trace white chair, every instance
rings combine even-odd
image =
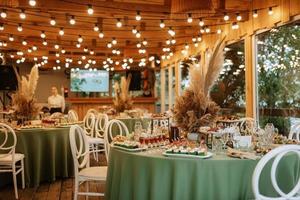
[[[21,172],[22,180],[22,189],[26,188],[25,187],[24,166],[24,154],[15,153],[15,149],[17,141],[17,138],[15,133],[13,129],[9,126],[5,124],[1,123],[0,124],[0,135],[4,135],[3,143],[1,144],[0,145],[0,152],[5,152],[0,154],[0,173],[12,172],[13,176],[14,189],[15,193],[15,198],[18,199],[17,179],[17,175]],[[20,165],[17,165],[18,162],[20,162]]]
[[[69,136],[71,149],[74,165],[75,177],[75,181],[74,200],[77,200],[78,195],[93,196],[104,196],[104,193],[89,192],[88,181],[98,181],[105,182],[107,173],[107,166],[90,167],[89,158],[89,154],[90,154],[88,141],[83,129],[78,125],[72,125],[70,129]],[[86,182],[86,192],[79,192],[79,185]]]
[[[79,118],[77,112],[74,110],[69,110],[68,113],[68,121],[71,122],[78,122]]]
[[[105,129],[104,137],[105,143],[105,154],[107,162],[108,162],[110,146],[110,144],[114,136],[119,135],[128,136],[129,134],[128,128],[127,127],[122,121],[115,119],[109,121]],[[113,127],[115,127],[119,128],[114,130],[118,132],[113,133]]]
[[[299,141],[300,141],[300,124],[299,123],[292,126],[288,137],[290,139],[295,139]]]
[[[93,109],[89,109],[86,114],[93,113],[96,117],[98,113],[98,111],[97,110],[92,108]]]
[[[83,120],[84,130],[87,135],[91,137],[95,136],[94,135],[95,129],[96,115],[90,112],[86,114]]]
[[[277,183],[276,176],[276,172],[278,164],[283,156],[287,154],[288,153],[292,152],[297,154],[299,159],[300,159],[300,146],[298,145],[285,145],[276,148],[272,150],[263,157],[262,158],[258,163],[254,171],[252,179],[252,186],[253,190],[256,200],[288,200],[286,199],[293,200],[299,200],[300,198],[300,193],[299,195],[300,187],[300,178],[298,178],[298,181],[294,188],[288,193],[284,193],[279,187]],[[272,185],[275,190],[280,197],[268,197],[261,194],[259,188],[259,182],[261,173],[269,161],[273,159],[274,157],[273,165],[272,163],[271,170],[271,179]]]

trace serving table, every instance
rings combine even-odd
[[[46,128],[24,129],[16,131],[17,141],[16,149],[16,153],[21,153],[25,155],[25,161],[24,159],[25,169],[25,174],[26,186],[34,187],[38,186],[40,182],[47,181],[54,181],[58,178],[68,177],[72,176],[74,172],[72,156],[69,141],[69,127],[64,128]],[[12,181],[11,175],[1,179],[1,185]],[[4,136],[0,134],[0,139]]]
[[[252,192],[251,181],[253,172],[258,160],[252,160],[232,158],[225,155],[215,155],[210,159],[197,159],[165,157],[158,151],[133,153],[111,148],[109,161],[108,174],[106,185],[106,199],[121,200],[143,199],[144,200],[186,200],[190,199],[205,200],[222,200],[226,199],[235,200],[255,199]],[[278,169],[278,178],[279,186],[285,191],[290,190],[297,180],[295,177],[300,176],[300,161],[292,155],[283,159]],[[270,174],[270,165],[268,169],[263,171],[261,184],[263,193],[272,195],[275,192],[271,185]]]

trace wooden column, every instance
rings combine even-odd
[[[255,69],[256,71],[255,64],[255,45],[254,41],[255,37],[254,35],[247,35],[245,39],[245,78],[246,108],[246,117],[250,117],[255,118],[256,116],[255,103],[256,105],[256,85],[255,80],[256,76]]]

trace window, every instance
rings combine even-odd
[[[300,121],[300,56],[299,52],[300,48],[300,33],[299,20],[298,22],[288,25],[273,29],[267,32],[257,35],[256,40],[256,45],[257,51],[256,60],[258,96],[257,102],[258,108],[258,117],[260,125],[263,129],[266,123],[273,123],[280,133],[288,135],[291,126],[298,121]]]
[[[225,50],[225,58],[223,70],[221,72],[219,78],[213,88],[211,92],[211,96],[214,101],[222,108],[222,114],[233,114],[241,116],[245,116],[245,65],[244,44],[243,40],[232,44],[225,47],[224,52]]]
[[[156,112],[159,113],[161,112],[161,75],[160,70],[156,70],[155,73],[155,97],[157,97],[156,106]]]

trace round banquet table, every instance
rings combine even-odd
[[[201,159],[181,158],[165,157],[159,152],[145,152],[133,153],[111,148],[106,186],[106,199],[111,200],[175,200],[239,200],[254,199],[251,185],[253,172],[258,160],[252,160],[232,158],[222,155],[216,155],[209,159]],[[300,174],[300,162],[295,155],[290,155],[283,159],[278,168],[277,179],[282,190],[286,191],[295,185]],[[270,175],[270,163],[263,172],[261,179],[261,189],[264,194],[274,195],[274,190],[271,184]]]
[[[69,141],[69,127],[67,128],[52,128],[30,129],[25,129],[16,131],[17,138],[16,153],[21,153],[25,155],[24,166],[25,164],[25,178],[26,186],[34,187],[38,186],[40,182],[49,181],[54,181],[58,178],[71,177],[74,173],[72,156]],[[11,175],[7,176],[1,179],[1,185],[12,182],[12,178]],[[3,136],[0,133],[0,140]]]

